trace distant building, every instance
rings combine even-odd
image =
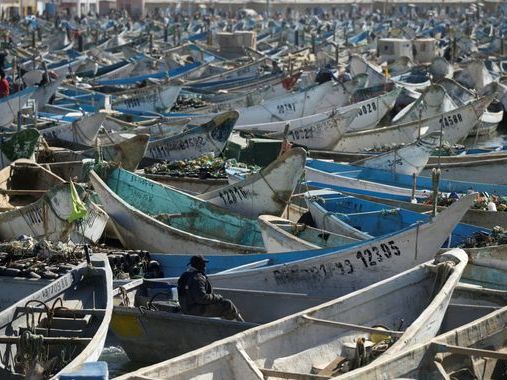
[[[87,15],[89,12],[96,13],[99,11],[98,2],[97,0],[60,0],[58,8],[59,12],[63,13],[67,12],[68,15],[81,17],[83,15]]]
[[[117,0],[116,5],[118,10],[126,10],[132,18],[139,18],[144,16],[145,14],[145,0]]]

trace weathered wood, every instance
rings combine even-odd
[[[43,337],[43,342],[48,345],[67,344],[76,344],[87,345],[91,342],[92,338],[68,337]],[[18,336],[0,336],[0,344],[17,344],[21,338]]]
[[[434,364],[437,369],[439,373],[442,377],[445,380],[449,380],[451,379],[447,372],[445,370],[441,363],[435,359]]]
[[[90,315],[97,316],[101,316],[101,317],[105,314],[106,310],[104,309],[71,309],[63,308],[59,309],[55,312],[55,316],[62,317],[66,316],[77,317],[82,317]],[[30,312],[46,312],[46,308],[34,307],[17,307],[16,310],[21,313]]]
[[[507,352],[500,352],[489,350],[480,349],[467,347],[463,347],[459,346],[442,343],[432,343],[440,352],[449,352],[455,354],[469,356],[477,356],[497,359],[502,360],[507,360]]]
[[[341,366],[344,363],[349,359],[339,356],[338,356],[325,367],[317,373],[319,374],[317,375],[324,376],[328,376],[332,377],[337,375],[337,371]]]
[[[17,190],[7,189],[0,189],[0,194],[13,195],[39,195],[44,194],[48,191],[46,190],[34,190],[36,189],[28,190],[21,190],[15,189]]]
[[[401,337],[404,332],[402,331],[385,330],[381,330],[376,328],[364,326],[348,323],[326,320],[312,317],[307,315],[303,315],[302,318],[317,323],[333,326],[340,328],[344,328],[367,332],[372,333],[381,333],[391,335],[395,337]]]
[[[290,379],[295,380],[326,380],[332,377],[312,374],[308,374],[293,372],[282,371],[264,368],[260,368],[260,371],[266,376],[270,376],[278,378]]]

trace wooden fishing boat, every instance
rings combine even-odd
[[[424,90],[417,100],[405,107],[395,115],[391,122],[394,124],[398,124],[422,120],[454,110],[458,107],[451,97],[447,93],[444,87],[443,87],[438,84],[433,84]]]
[[[106,116],[104,113],[95,113],[97,114],[86,115],[81,118],[70,123],[62,123],[54,127],[51,127],[40,130],[40,132],[44,138],[49,144],[57,146],[62,146],[79,149],[91,147],[95,146],[98,132]]]
[[[427,163],[432,153],[439,143],[441,135],[439,132],[431,132],[412,143],[392,150],[388,152],[370,156],[360,160],[352,162],[352,165],[366,167],[394,172],[398,174],[412,175],[414,174],[419,175]]]
[[[507,316],[507,307],[504,307],[465,325],[438,336],[429,343],[416,347],[403,353],[380,359],[370,365],[358,370],[354,375],[359,376],[363,379],[412,378],[429,377],[447,379],[465,374],[474,378],[493,379],[500,378],[506,358],[505,352],[505,320]],[[345,375],[344,379],[357,377]]]
[[[262,214],[281,215],[285,209],[290,199],[295,188],[299,181],[304,170],[304,165],[306,158],[306,151],[301,148],[293,148],[284,154],[260,171],[247,177],[240,181],[230,185],[225,186],[217,190],[198,195],[198,198],[246,217],[254,218]]]
[[[125,247],[167,253],[193,253],[198,252],[205,254],[218,251],[229,254],[260,252],[264,251],[260,232],[254,220],[242,217],[222,208],[172,188],[167,187],[124,170],[111,168],[102,174],[102,179],[94,172],[90,172],[90,180],[101,201],[103,207],[115,223],[122,243]]]
[[[333,150],[348,152],[357,152],[376,147],[389,146],[406,143],[410,143],[416,140],[420,136],[432,132],[444,132],[445,140],[450,143],[454,144],[468,136],[469,132],[477,123],[480,117],[488,105],[493,99],[489,97],[485,97],[448,112],[431,117],[426,119],[372,129],[364,131],[346,133],[338,142]]]
[[[411,197],[412,193],[413,179],[412,175],[400,174],[389,171],[350,165],[308,159],[306,164],[305,173],[306,180],[326,184],[332,187],[341,187],[385,193],[398,196]],[[439,182],[439,192],[447,192],[466,193],[470,191],[485,192],[502,196],[507,195],[507,186],[503,185],[497,185],[493,183],[482,183],[448,180],[442,178]],[[420,200],[427,199],[429,191],[432,187],[432,179],[428,177],[416,177],[416,185],[415,198]]]
[[[171,161],[196,158],[208,153],[212,153],[217,156],[221,153],[225,146],[234,126],[238,119],[239,115],[237,111],[230,111],[215,116],[212,120],[200,126],[188,129],[175,136],[164,138],[149,142],[146,152],[145,157],[152,160],[164,160]]]
[[[440,257],[433,263],[426,263],[370,286],[334,300],[221,340],[173,359],[138,370],[118,378],[122,380],[141,378],[226,378],[263,379],[267,377],[282,378],[322,377],[327,378],[337,374],[334,370],[345,365],[350,375],[370,357],[390,356],[431,340],[438,332],[454,289],[458,283],[468,260],[466,254],[460,250],[453,250]]]
[[[264,123],[247,125],[236,125],[235,130],[247,132],[257,135],[265,135],[273,134],[273,136],[280,135],[284,130],[287,124],[290,126],[290,130],[299,128],[303,130],[314,123],[322,122],[328,119],[333,113],[338,114],[357,109],[358,111],[357,115],[349,124],[346,129],[347,132],[374,128],[393,106],[399,94],[400,90],[396,89],[379,96],[360,101],[333,109],[333,110],[306,116],[299,118],[281,121],[276,121]],[[287,137],[295,140],[293,142],[301,144],[305,142],[302,138],[297,139],[289,134]],[[317,149],[325,149],[321,143]],[[332,141],[336,142],[339,140],[335,139]],[[332,144],[325,144],[330,146]]]
[[[343,113],[340,112],[332,113],[325,119],[299,127],[292,126],[290,120],[284,130],[267,134],[265,137],[280,139],[286,138],[289,142],[304,146],[310,149],[323,149],[332,148],[344,134],[353,120],[357,117],[360,109],[352,109]]]
[[[28,128],[30,129],[25,129],[10,135],[5,138],[2,138],[3,142],[0,142],[0,169],[2,169],[10,164],[10,163],[19,159],[32,159],[40,139],[40,134],[35,128]]]
[[[392,208],[383,204],[355,198],[336,191],[323,189],[309,191],[304,194],[305,201],[314,221],[315,226],[324,230],[360,239],[369,239],[398,231],[409,225],[419,222],[429,220],[429,215],[419,213],[398,208]],[[487,233],[491,231],[478,227],[459,223],[454,229],[446,243],[446,247],[456,247],[463,243],[475,233],[482,232]]]
[[[312,250],[321,248],[340,247],[360,241],[360,239],[334,233],[321,229],[312,227],[302,223],[295,223],[285,219],[269,215],[260,215],[258,219],[266,251],[270,253],[296,251]]]
[[[181,87],[170,84],[157,84],[157,85],[129,90],[115,94],[115,99],[111,105],[111,108],[118,110],[138,110],[148,112],[160,113],[169,111],[176,101],[181,90]]]
[[[0,170],[0,210],[3,211],[15,209],[24,206],[28,205],[36,201],[52,187],[63,183],[63,179],[54,174],[32,161],[24,159],[19,159],[8,166]]]
[[[9,128],[16,118],[18,113],[35,91],[35,87],[27,87],[26,89],[16,92],[8,96],[4,97],[0,99],[0,128]]]
[[[323,84],[310,87],[300,92],[291,93],[280,97],[267,100],[259,105],[248,107],[239,108],[240,117],[237,122],[238,125],[266,123],[275,121],[288,120],[299,118],[315,113],[319,113],[345,105],[348,98],[349,90],[353,89],[355,85],[351,83],[347,82],[342,86],[335,86],[330,81]],[[352,89],[347,88],[350,85]]]
[[[453,229],[473,200],[473,195],[461,199],[442,213],[428,221],[417,223],[395,233],[349,245],[344,247],[294,252],[284,257],[285,261],[277,261],[275,265],[261,266],[257,268],[238,272],[209,275],[210,281],[216,286],[220,287],[257,290],[266,290],[286,292],[302,292],[313,295],[334,297],[344,295],[399,273],[434,257],[435,253],[445,242]],[[279,255],[285,254],[272,254],[275,259]],[[173,283],[177,279],[168,279]]]
[[[0,365],[0,376],[4,379],[36,378],[57,379],[61,373],[71,371],[86,362],[97,360],[104,346],[113,309],[112,286],[112,275],[107,258],[93,256],[90,265],[83,264],[43,288],[24,298],[0,313],[0,352],[5,359]]]
[[[404,209],[426,214],[431,213],[433,206],[428,203],[415,203],[411,202],[410,196],[406,197],[393,197],[385,193],[365,191],[358,190],[348,187],[338,187],[332,186],[333,189],[355,197]],[[494,212],[471,208],[464,214],[462,221],[464,223],[482,227],[492,229],[496,226],[507,228],[507,212]],[[329,188],[330,185],[307,182],[308,186],[320,188],[325,187]],[[440,212],[446,208],[442,206],[438,206],[436,211]]]
[[[76,221],[69,219],[73,212],[73,202],[71,186],[67,183],[63,183],[45,191],[30,190],[41,197],[34,202],[25,206],[0,213],[0,239],[4,241],[14,240],[23,235],[31,236],[35,238],[43,238],[53,241],[71,241],[77,244],[84,242],[97,242],[102,235],[108,220],[108,215],[88,199],[84,199],[86,193],[81,190],[79,196],[84,203],[87,213],[81,221]],[[6,192],[15,195],[17,190]],[[26,194],[26,190],[18,190],[22,194]]]
[[[309,296],[305,294],[231,289],[214,289],[217,293],[232,301],[240,311],[245,322],[185,315],[179,310],[175,287],[162,282],[146,281],[134,281],[116,290],[115,305],[111,322],[111,330],[130,359],[138,363],[150,364],[157,363],[193,350],[248,329],[277,319],[322,303],[329,299]]]
[[[117,144],[112,144],[104,145],[80,151],[74,151],[62,148],[50,147],[38,152],[37,161],[42,164],[48,164],[52,171],[58,172],[58,167],[66,167],[77,166],[72,170],[77,170],[81,172],[83,159],[99,159],[116,164],[127,170],[135,170],[144,156],[150,135],[143,134],[139,134]],[[56,173],[63,178],[69,178],[69,175],[63,175]]]

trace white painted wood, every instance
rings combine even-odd
[[[315,228],[302,224],[295,223],[285,219],[276,217],[269,215],[262,215],[258,217],[258,221],[261,231],[265,248],[270,253],[310,250],[329,247],[338,247],[342,245],[353,243],[359,241],[357,239],[342,235],[337,234],[321,229]]]
[[[0,99],[0,128],[9,128],[13,122],[16,122],[17,118],[17,114],[20,109],[25,105],[27,101],[33,94],[34,88],[26,89],[18,94],[13,94],[6,98]]]
[[[281,156],[259,172],[251,175],[240,181],[217,190],[198,195],[198,198],[247,217],[254,218],[262,214],[281,215],[289,202],[293,192],[303,173],[306,159],[306,151],[301,148],[293,148]]]
[[[395,195],[399,195],[408,197],[412,197],[412,190],[409,188],[405,188],[382,184],[384,183],[363,180],[340,175],[340,173],[330,173],[326,172],[306,166],[305,169],[305,179],[308,181],[323,183],[327,184],[364,190],[368,190],[387,193]],[[431,189],[420,189],[415,191],[415,198],[423,198],[428,197],[431,193]]]
[[[112,109],[122,109],[126,110],[159,113],[168,112],[176,101],[181,90],[181,86],[176,86],[172,84],[163,84],[142,88],[138,88],[124,92],[115,96],[115,100],[112,104]]]
[[[37,201],[29,205],[1,213],[0,218],[0,239],[4,241],[16,240],[21,235],[31,236],[37,239],[43,238],[54,242],[63,241],[71,241],[77,244],[88,242],[96,243],[101,237],[109,218],[107,214],[89,200],[84,201],[88,212],[81,223],[68,223],[67,218],[71,215],[72,203],[69,184],[62,184],[51,189]]]
[[[418,136],[426,133],[443,131],[444,135],[444,140],[452,144],[456,143],[465,138],[476,123],[486,107],[493,99],[489,97],[485,97],[449,112],[419,121],[400,124],[356,132],[346,133],[340,140],[333,150],[349,152],[359,152],[368,148],[389,146],[406,143],[410,143],[416,140]]]
[[[381,154],[351,163],[354,165],[389,171],[399,174],[405,174],[410,175],[414,174],[419,175],[427,163],[433,151],[439,145],[441,133],[433,132],[424,136],[413,143],[390,151],[386,153]]]
[[[96,114],[85,115],[80,119],[71,123],[61,123],[54,127],[47,128],[40,130],[41,133],[44,138],[49,141],[58,141],[74,145],[91,147],[95,145],[98,132],[102,124],[106,117],[106,114],[102,113],[94,113]]]
[[[180,134],[162,138],[148,143],[145,157],[158,160],[173,161],[187,159],[193,159],[209,153],[218,156],[224,149],[234,125],[238,117],[238,112],[234,111],[230,111],[216,115],[210,122],[200,126],[183,130]]]
[[[122,245],[137,249],[143,249],[154,252],[193,254],[197,252],[204,254],[219,252],[224,255],[242,253],[258,253],[264,251],[261,247],[248,246],[226,242],[215,239],[199,236],[189,231],[185,231],[166,224],[136,209],[124,201],[110,189],[95,172],[90,172],[90,180],[101,201],[101,205],[115,223]],[[150,181],[140,177],[140,180]],[[174,188],[170,191],[179,191]]]

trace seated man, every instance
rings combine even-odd
[[[211,285],[205,273],[206,259],[201,255],[191,257],[187,271],[182,274],[178,281],[178,297],[180,305],[184,314],[208,317],[218,317],[230,320],[244,321],[234,304],[229,299],[225,299],[218,294],[214,293]]]

